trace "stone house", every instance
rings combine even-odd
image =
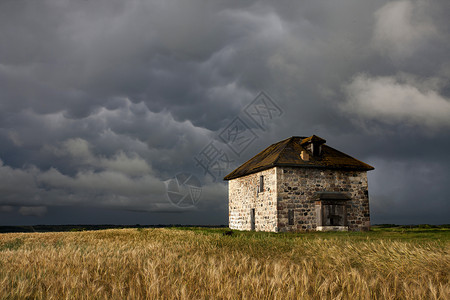
[[[314,135],[309,137],[300,137],[296,136],[283,140],[268,147],[226,176],[224,180],[229,181],[229,228],[239,230],[251,230],[277,232],[311,230],[332,230],[347,231],[370,230],[370,220],[367,172],[375,168],[335,149],[326,145],[324,139]]]

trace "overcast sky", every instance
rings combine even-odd
[[[332,0],[328,1],[118,0],[1,0],[0,5],[0,225],[39,224],[228,224],[227,184],[222,177],[269,145],[291,136],[317,135],[327,140],[327,144],[375,167],[368,175],[372,224],[450,223],[450,43],[450,1],[388,1]],[[227,129],[240,128],[242,136],[230,143]],[[177,195],[175,178],[185,183]],[[216,159],[207,161],[207,155],[217,154]],[[253,113],[272,113],[258,117]]]

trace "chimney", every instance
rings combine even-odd
[[[303,150],[302,152],[301,150],[301,159],[305,161],[309,161],[309,155],[307,151]]]
[[[303,147],[311,152],[313,156],[320,156],[322,152],[322,145],[327,141],[317,136],[313,135],[313,136],[303,139],[303,142],[302,140],[301,144]]]
[[[315,156],[320,156],[321,152],[321,144],[320,144],[316,142],[312,142],[311,145],[311,151],[314,157]]]

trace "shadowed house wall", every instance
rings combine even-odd
[[[354,171],[328,170],[285,167],[287,168],[277,168],[277,177],[278,193],[277,197],[278,225],[279,231],[317,230],[317,226],[327,227],[325,226],[336,227],[334,230],[346,230],[338,227],[347,226],[349,230],[368,230],[370,227],[370,220],[368,190],[368,184],[366,171]],[[294,211],[294,224],[289,225],[288,213],[290,209]],[[333,198],[327,199],[318,199],[323,194],[329,194]],[[348,199],[332,199],[334,198],[340,198],[348,194]],[[339,211],[330,211],[330,207]],[[338,214],[340,209],[342,214]]]

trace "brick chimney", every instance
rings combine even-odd
[[[302,152],[301,150],[301,155],[300,155],[302,160],[305,161],[309,161],[309,155],[307,151],[303,150]]]

